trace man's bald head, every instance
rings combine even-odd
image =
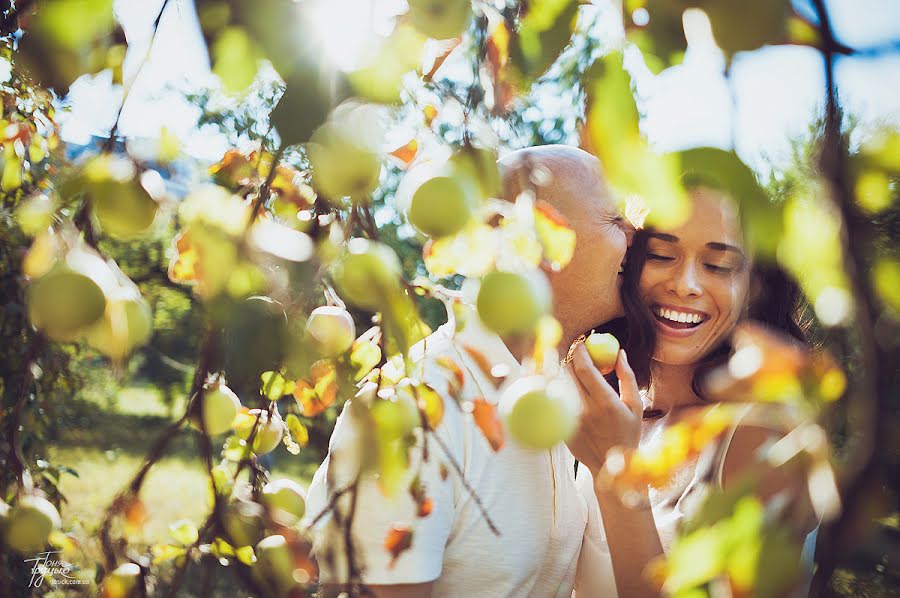
[[[504,198],[513,202],[525,189],[534,191],[537,199],[548,202],[569,219],[575,220],[590,212],[614,207],[612,198],[602,172],[599,160],[591,154],[579,148],[561,145],[544,145],[516,150],[503,157],[499,162],[502,177]],[[584,192],[591,189],[591,193]]]
[[[576,246],[571,262],[560,271],[548,273],[554,292],[554,314],[564,328],[563,343],[567,346],[577,336],[622,314],[618,273],[633,231],[621,214],[606,183],[599,159],[575,146],[550,145],[521,149],[504,156],[499,162],[505,199],[513,202],[523,191],[530,190],[536,194],[536,199],[547,202],[559,211],[576,233]]]

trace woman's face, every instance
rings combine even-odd
[[[656,361],[676,365],[695,364],[730,335],[747,302],[751,266],[745,252],[736,210],[722,192],[699,186],[689,192],[693,202],[693,213],[686,223],[679,227],[667,230],[654,230],[649,233],[646,259],[639,281],[640,296],[654,316],[657,335]]]

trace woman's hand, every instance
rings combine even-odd
[[[567,444],[573,455],[595,475],[603,466],[608,450],[614,446],[637,448],[640,438],[643,407],[637,383],[624,351],[620,349],[615,368],[619,383],[618,395],[593,364],[583,343],[577,347],[569,367],[581,394],[583,407],[578,430],[575,435]]]

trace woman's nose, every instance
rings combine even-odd
[[[677,271],[670,284],[670,290],[683,297],[690,297],[702,294],[702,288],[696,275],[696,266],[687,260]]]

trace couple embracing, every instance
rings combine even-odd
[[[669,549],[680,521],[689,514],[703,483],[729,488],[750,471],[760,479],[759,494],[764,501],[788,496],[796,512],[794,533],[801,539],[815,524],[803,482],[757,460],[758,449],[784,433],[746,417],[677,468],[664,486],[646,488],[626,504],[603,478],[609,449],[651,447],[664,431],[710,405],[698,382],[727,353],[730,336],[739,322],[751,318],[803,340],[796,320],[799,295],[789,280],[757,265],[744,247],[736,206],[724,191],[700,180],[689,189],[693,215],[677,229],[636,231],[619,210],[605,182],[599,162],[587,152],[564,146],[545,146],[516,151],[501,160],[505,197],[515,200],[533,167],[550,173],[535,190],[538,198],[553,205],[576,231],[573,260],[561,271],[547,273],[554,293],[554,314],[564,329],[559,349],[569,363],[554,364],[559,381],[582,407],[576,436],[546,451],[528,450],[508,441],[496,454],[467,414],[449,406],[436,432],[464,476],[443,475],[435,458],[420,464],[419,474],[434,504],[430,516],[416,519],[417,504],[407,493],[387,500],[373,478],[360,480],[355,516],[349,535],[330,517],[317,523],[315,547],[325,595],[338,595],[349,576],[344,543],[350,537],[355,557],[363,568],[362,580],[377,598],[482,596],[499,597],[634,597],[659,595],[643,576],[646,565]],[[519,351],[482,327],[476,318],[452,319],[422,343],[419,358],[428,361],[452,354],[466,370],[462,398],[495,400],[493,385],[461,346],[470,346],[509,369],[508,384],[524,374]],[[617,389],[595,368],[583,344],[571,346],[584,333],[614,321],[625,322],[630,334],[616,362]],[[329,456],[320,467],[309,490],[308,512],[322,511],[347,474]],[[382,542],[394,524],[417,522],[412,545],[394,560]],[[358,433],[344,409],[331,439],[331,452]],[[440,392],[448,383],[441,367],[424,368],[426,382]]]

